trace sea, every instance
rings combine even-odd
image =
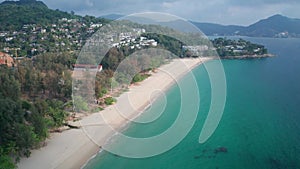
[[[85,165],[84,169],[300,169],[300,39],[286,38],[288,39],[270,38],[257,38],[241,37],[251,42],[264,45],[274,57],[259,59],[235,60],[222,60],[223,65],[226,77],[226,85],[227,91],[226,102],[222,118],[217,128],[211,137],[205,143],[199,143],[199,137],[209,110],[211,102],[211,86],[206,68],[202,64],[193,70],[199,90],[200,98],[200,107],[197,118],[191,130],[181,142],[171,149],[161,154],[155,156],[144,158],[130,158],[117,155],[104,150],[99,153]],[[157,135],[165,131],[174,123],[181,107],[180,86],[175,84],[165,93],[166,104],[163,113],[154,121],[148,124],[132,123],[124,130],[123,134],[133,137],[138,137],[143,138]],[[163,102],[158,100],[152,104],[154,108],[142,115],[154,113],[156,107],[160,107]],[[215,61],[210,61],[206,64],[214,64]],[[117,142],[118,146],[122,147],[122,143]],[[227,37],[235,39],[240,37]]]

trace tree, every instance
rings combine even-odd
[[[13,153],[18,156],[20,156],[24,155],[28,156],[31,148],[37,143],[37,137],[33,130],[35,130],[31,126],[25,123],[24,114],[25,114],[22,108],[20,101],[14,101],[8,98],[4,98],[6,99],[0,99],[0,131],[1,135],[0,139],[1,147],[7,147],[5,148],[11,147],[9,152],[7,153]]]
[[[37,144],[38,140],[37,136],[34,132],[33,129],[34,131],[33,127],[29,126],[25,124],[20,123],[16,123],[12,126],[15,130],[14,134],[16,145],[18,151],[20,156],[24,155],[27,157],[29,157],[31,148],[32,148]]]
[[[19,82],[15,79],[14,74],[12,71],[5,66],[0,66],[0,99],[1,97],[1,96],[5,98],[10,98],[14,100],[18,100],[20,96],[20,86]]]
[[[0,147],[0,169],[13,169],[17,168],[13,161],[11,157],[7,155],[6,151],[5,153],[2,147]]]
[[[37,112],[32,113],[28,118],[28,122],[29,120],[32,125],[34,129],[34,133],[36,134],[38,141],[44,141],[48,136],[48,129],[45,118],[40,114]]]
[[[63,102],[62,102],[58,100],[49,100],[48,103],[49,106],[47,112],[46,110],[46,115],[50,121],[48,121],[50,126],[48,127],[54,128],[62,126],[64,123],[65,119],[68,115],[68,113],[63,110]]]

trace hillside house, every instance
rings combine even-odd
[[[0,53],[0,65],[8,65],[6,66],[10,67],[14,66],[14,59],[8,54],[1,52]]]

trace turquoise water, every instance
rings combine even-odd
[[[264,44],[276,57],[264,59],[244,60],[222,60],[225,71],[227,80],[227,100],[223,117],[217,129],[210,139],[202,145],[197,142],[210,105],[210,86],[207,73],[204,66],[200,66],[193,70],[198,84],[201,99],[200,108],[196,122],[189,134],[177,146],[163,154],[149,158],[137,159],[133,159],[117,156],[107,152],[102,152],[89,162],[85,169],[199,169],[300,169],[300,163],[300,47],[300,39],[279,39],[245,38],[253,42]],[[124,133],[127,135],[137,137],[149,137],[160,133],[166,130],[173,123],[177,116],[180,108],[180,92],[178,86],[174,85],[166,94],[168,102],[163,115],[155,121],[148,125],[132,123]],[[157,101],[153,106],[153,108],[161,106],[162,101]],[[213,64],[213,61],[207,64]]]

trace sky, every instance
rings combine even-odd
[[[87,15],[100,16],[110,14],[119,14],[126,15],[134,13],[147,12],[163,12],[178,16],[188,20],[203,22],[217,23],[227,25],[242,25],[247,26],[261,19],[263,19],[276,14],[280,14],[294,18],[300,18],[300,0],[42,0],[50,9],[59,9],[65,11],[73,11],[77,14],[82,15]]]

